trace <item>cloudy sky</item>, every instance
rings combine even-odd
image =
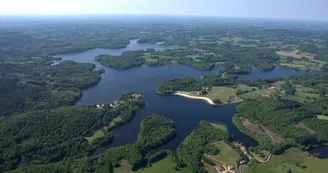
[[[0,14],[85,14],[153,14],[176,15],[189,15],[212,16],[245,17],[260,18],[268,18],[303,19],[328,20],[328,0],[0,0]]]

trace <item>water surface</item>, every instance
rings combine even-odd
[[[161,96],[156,93],[156,87],[165,80],[189,76],[199,79],[206,74],[219,72],[219,68],[215,68],[209,71],[198,70],[194,68],[180,65],[172,66],[151,67],[145,66],[133,68],[126,70],[118,70],[104,66],[94,61],[94,57],[102,54],[117,55],[129,50],[145,50],[148,48],[152,48],[159,52],[165,49],[153,44],[138,44],[136,40],[132,40],[126,48],[120,49],[93,49],[85,52],[63,55],[59,55],[65,60],[73,60],[79,62],[87,62],[96,64],[96,69],[105,69],[106,73],[102,74],[102,80],[95,86],[83,91],[83,97],[75,104],[80,105],[86,105],[104,103],[112,103],[122,92],[136,91],[142,93],[147,104],[144,109],[137,111],[136,115],[131,122],[118,128],[113,130],[114,140],[111,146],[117,146],[135,142],[140,129],[140,122],[147,116],[153,114],[158,114],[169,118],[173,120],[177,131],[177,135],[172,141],[155,150],[166,149],[170,149],[175,150],[185,137],[198,125],[201,120],[211,121],[224,123],[228,128],[229,132],[233,135],[234,139],[242,142],[248,146],[254,146],[258,144],[255,141],[237,130],[232,123],[232,117],[236,110],[237,104],[232,104],[214,107],[201,100],[194,100],[176,96]],[[262,72],[252,66],[253,73],[245,75],[240,75],[240,78],[245,79],[254,80],[260,78],[282,77],[283,78],[302,73],[303,72],[292,72],[291,70],[279,67],[269,72]]]
[[[320,154],[319,158],[324,159],[328,158],[328,146],[325,146],[321,147],[315,148],[309,151],[310,153],[315,154],[313,153],[318,153]]]

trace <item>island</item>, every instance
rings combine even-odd
[[[141,123],[141,129],[136,143],[118,147],[108,149],[100,159],[98,163],[93,163],[96,165],[88,165],[96,167],[96,172],[111,172],[114,168],[119,166],[124,167],[129,170],[135,171],[139,169],[146,163],[146,159],[144,156],[147,152],[173,139],[176,133],[172,120],[163,117],[158,115],[152,115],[144,119]],[[149,163],[158,159],[166,155],[165,151],[164,152],[156,153],[154,155],[147,158]]]
[[[95,16],[89,18],[77,17],[61,19],[45,17],[41,18],[14,16],[0,17],[0,69],[0,172],[17,173],[25,172],[42,173],[81,173],[122,173],[126,172],[147,173],[151,172],[196,173],[232,172],[239,173],[270,172],[268,173],[293,172],[327,172],[328,159],[318,153],[318,149],[327,147],[328,139],[328,65],[328,43],[327,24],[323,23],[296,21],[290,22],[275,20],[267,21],[248,19],[239,20],[235,19],[224,20],[210,17],[199,18],[193,17],[168,17],[163,20],[160,16],[152,17],[143,16],[138,18],[122,16],[110,18]],[[205,106],[196,101],[191,104],[185,99],[173,99],[171,95],[181,96],[193,99],[200,99],[214,106]],[[260,79],[246,78],[252,74]],[[98,90],[99,96],[92,93]],[[132,128],[127,131],[124,127]]]

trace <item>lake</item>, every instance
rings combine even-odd
[[[254,146],[258,143],[242,133],[232,124],[232,117],[236,110],[237,104],[231,104],[214,107],[201,100],[194,100],[176,96],[161,96],[156,93],[156,88],[165,80],[189,76],[199,79],[206,74],[219,72],[219,68],[217,67],[209,71],[198,70],[194,68],[180,65],[172,66],[151,67],[145,66],[123,70],[119,70],[104,66],[94,61],[94,57],[102,54],[117,55],[130,50],[145,50],[148,48],[152,48],[159,52],[165,49],[154,44],[138,44],[136,40],[131,40],[130,44],[125,48],[121,49],[93,49],[85,52],[62,55],[58,55],[65,60],[73,60],[79,62],[87,62],[96,64],[96,69],[104,69],[106,72],[102,75],[102,79],[96,86],[83,90],[83,97],[75,104],[80,105],[87,105],[113,102],[121,93],[131,91],[142,92],[146,103],[146,107],[138,111],[131,122],[113,130],[114,138],[113,143],[109,146],[117,146],[135,142],[140,129],[140,122],[147,116],[154,114],[158,114],[164,116],[173,120],[177,131],[177,136],[170,142],[155,150],[168,149],[175,150],[185,137],[198,125],[201,120],[220,122],[225,124],[235,140],[239,140],[248,146]],[[239,78],[253,80],[260,78],[282,77],[284,78],[304,72],[294,72],[285,68],[278,67],[272,71],[266,72],[262,72],[253,66],[253,70],[252,74],[240,75]]]
[[[313,149],[309,151],[311,154],[318,153],[320,154],[319,158],[324,159],[328,158],[328,147],[326,146],[321,146],[323,147],[318,147]]]

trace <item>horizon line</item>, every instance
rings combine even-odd
[[[73,17],[82,16],[132,16],[139,17],[143,16],[143,17],[147,16],[151,16],[180,17],[193,17],[222,18],[226,18],[245,19],[253,19],[272,20],[286,20],[305,21],[317,21],[328,22],[328,19],[316,19],[296,18],[283,18],[265,17],[245,16],[228,16],[208,15],[186,14],[141,14],[125,13],[127,14],[122,13],[118,13],[98,14],[92,14],[88,13],[82,14],[84,13],[76,14],[78,13],[58,14],[8,14],[5,13],[3,14],[0,13],[0,17],[8,17],[12,16],[19,17],[17,16],[25,17],[34,16],[32,17],[40,16],[38,17],[55,16],[75,16]]]

